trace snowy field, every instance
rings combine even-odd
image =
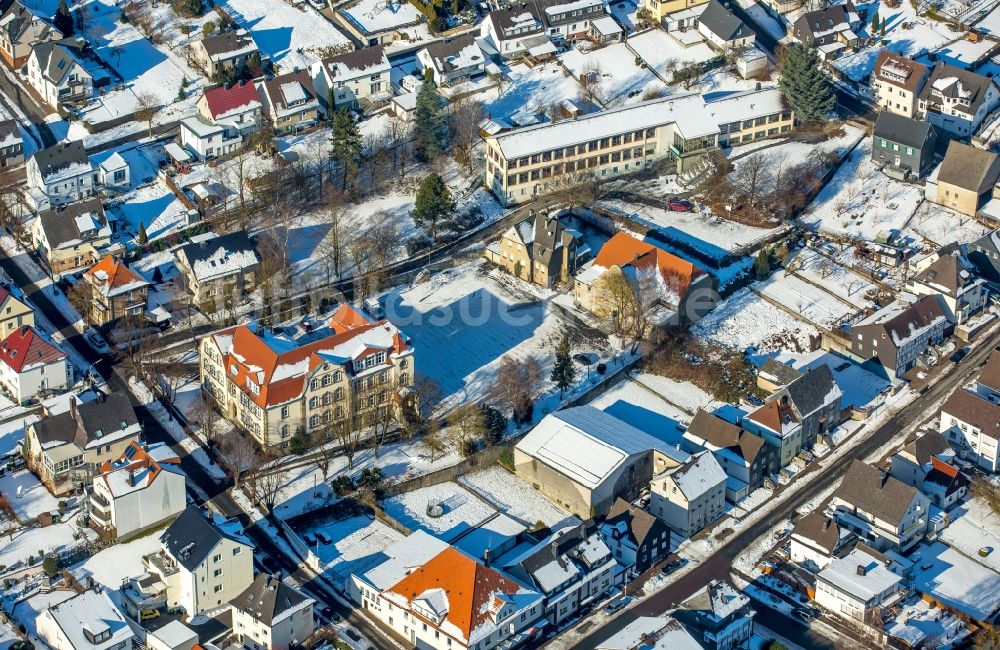
[[[794,255],[785,265],[790,269],[794,268],[794,273],[810,281],[827,289],[842,299],[863,310],[872,307],[874,303],[865,297],[867,291],[878,288],[872,282],[841,264],[809,248],[801,248]]]
[[[121,595],[119,590],[124,579],[141,575],[145,570],[141,557],[161,550],[160,533],[153,533],[123,544],[118,544],[101,551],[71,569],[74,575],[79,579],[91,577],[108,591],[111,598],[117,605],[121,606]]]
[[[514,64],[506,73],[510,80],[509,86],[485,91],[475,97],[483,103],[484,112],[499,117],[517,122],[521,122],[565,100],[576,99],[581,93],[581,86],[572,76],[568,75],[558,63],[553,62],[533,68],[523,64]]]
[[[67,516],[69,520],[43,528],[24,528],[14,534],[13,539],[4,538],[0,548],[0,564],[9,568],[23,566],[32,555],[37,559],[40,551],[48,553],[65,551],[81,542],[73,536],[85,536],[96,539],[96,533],[91,528],[79,528],[74,521],[78,511],[74,511]]]
[[[411,530],[422,530],[446,541],[453,540],[468,530],[476,527],[496,513],[496,509],[455,482],[448,482],[437,485],[421,488],[388,498],[382,503],[385,513]],[[432,514],[431,507],[440,506],[440,515]]]
[[[822,328],[831,329],[842,323],[858,311],[824,290],[780,269],[755,287],[763,295],[793,311],[809,322]]]
[[[314,535],[317,531],[325,534],[332,540],[332,544],[319,543],[312,549],[322,563],[324,571],[331,574],[341,581],[355,573],[363,572],[385,561],[384,551],[397,542],[403,539],[403,535],[385,524],[369,516],[354,516],[342,520],[330,522],[302,531]]]
[[[186,223],[186,209],[184,205],[162,181],[158,180],[155,183],[139,188],[122,197],[123,201],[112,205],[109,209],[133,233],[139,233],[140,224],[144,224],[149,240],[156,240],[169,235],[184,227]]]
[[[665,87],[650,70],[636,65],[636,55],[623,43],[615,43],[589,52],[573,49],[561,55],[560,59],[576,80],[591,73],[598,75],[594,96],[609,108],[641,101],[646,92],[661,92]],[[631,44],[643,37],[639,36],[629,40]]]
[[[628,44],[648,66],[670,82],[672,80],[673,66],[681,67],[690,63],[703,63],[717,57],[718,53],[712,49],[704,42],[695,44],[685,48],[666,32],[658,29],[653,29],[628,39]],[[628,61],[634,65],[633,56]],[[682,91],[680,87],[675,91]]]
[[[479,401],[493,380],[501,359],[505,354],[520,359],[534,357],[541,363],[543,380],[549,378],[554,351],[564,333],[569,332],[574,352],[597,352],[603,358],[608,346],[606,337],[596,330],[590,330],[563,316],[546,301],[537,299],[534,287],[496,270],[487,272],[482,262],[475,262],[437,273],[427,282],[396,288],[383,297],[387,318],[413,340],[422,361],[418,365],[418,372],[436,382],[444,398],[442,406],[446,407],[471,400]]]
[[[803,223],[820,231],[838,235],[847,235],[873,241],[880,232],[899,231],[907,224],[921,200],[920,189],[916,186],[895,181],[884,174],[871,162],[871,141],[866,138],[843,163],[829,183],[820,192],[801,218]]]
[[[591,401],[590,405],[600,409],[669,444],[675,444],[681,442],[683,426],[689,422],[693,415],[683,410],[660,394],[633,380],[630,379],[617,384]]]
[[[994,570],[1000,572],[1000,519],[989,507],[986,503],[979,499],[972,498],[960,504],[949,513],[950,524],[940,534],[940,539],[965,555]],[[981,557],[978,552],[983,548],[991,550],[985,557]]]
[[[577,518],[561,508],[521,479],[499,465],[494,465],[483,470],[464,475],[458,479],[460,483],[474,492],[508,516],[518,520],[529,528],[540,522],[545,526],[554,529],[580,522]]]
[[[913,586],[918,592],[929,595],[944,605],[966,614],[977,620],[986,620],[1000,605],[1000,574],[988,568],[941,542],[936,542],[930,546],[920,545],[909,558],[915,562],[912,576]]]
[[[974,241],[988,232],[988,228],[971,217],[954,211],[948,208],[925,200],[916,211],[903,234],[913,234],[918,239],[925,240],[936,248],[942,246],[953,243],[965,243]]]
[[[693,327],[693,333],[707,342],[717,344],[732,350],[747,351],[757,355],[789,349],[810,350],[810,337],[819,337],[819,331],[768,303],[751,292],[747,287],[733,294]]]
[[[811,159],[824,157],[828,154],[836,153],[838,158],[842,157],[849,148],[853,146],[866,136],[863,130],[849,124],[843,124],[843,134],[837,137],[833,137],[818,143],[812,143],[789,140],[774,147],[762,148],[759,153],[768,163],[772,171],[781,166],[788,168],[804,163]],[[737,154],[743,153],[742,147],[738,147],[733,150]],[[851,156],[858,156],[857,149]],[[738,161],[734,164],[739,165]]]
[[[693,415],[700,409],[710,410],[722,404],[716,400],[708,393],[688,381],[681,381],[658,375],[644,372],[635,374],[631,379],[645,388],[663,397],[671,403]]]
[[[901,55],[915,57],[929,51],[933,51],[960,37],[962,32],[954,32],[943,23],[928,18],[918,17],[914,8],[909,2],[903,2],[896,8],[884,6],[879,1],[864,5],[855,5],[860,9],[865,6],[870,17],[876,12],[885,19],[886,31],[883,39],[889,42],[884,47],[878,43],[834,60],[833,64],[854,81],[862,81],[870,74],[879,53],[884,48]],[[870,36],[871,23],[863,21],[857,34],[863,42]]]
[[[329,21],[306,4],[301,10],[286,2],[265,2],[261,0],[224,0],[218,5],[234,18],[236,23],[250,32],[262,53],[266,53],[277,66],[280,72],[289,72],[295,69],[307,69],[322,57],[324,51],[330,49],[353,50],[348,38]]]
[[[17,472],[0,476],[0,494],[7,497],[19,520],[23,523],[31,522],[40,515],[44,513],[52,513],[57,512],[60,499],[53,496],[40,482],[36,476],[26,468]],[[74,501],[75,497],[68,497],[67,500]]]

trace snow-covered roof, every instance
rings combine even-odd
[[[882,559],[874,557],[860,547],[857,547],[844,557],[835,559],[817,575],[819,579],[860,600],[866,602],[903,582],[903,578],[891,572]]]
[[[675,619],[668,617],[639,617],[627,625],[618,632],[596,645],[602,650],[702,650],[703,646]]]
[[[563,4],[556,4],[545,8],[545,14],[551,17],[575,11],[581,11],[595,7],[603,4],[603,0],[575,0],[575,1]]]
[[[608,36],[620,33],[622,30],[621,26],[610,16],[603,16],[592,21],[591,24],[592,28],[599,34],[603,36]]]
[[[719,125],[727,124],[772,115],[786,110],[781,92],[778,88],[768,88],[759,90],[753,90],[729,94],[719,99],[707,102],[708,110]]]
[[[605,481],[631,456],[657,449],[681,462],[687,461],[690,455],[592,406],[578,406],[547,415],[517,446],[520,451],[543,462],[583,486],[593,488]]]
[[[410,535],[389,547],[384,552],[386,560],[357,577],[378,590],[384,590],[399,582],[414,569],[424,564],[447,548],[448,544],[422,530],[417,530]]]
[[[404,0],[361,0],[355,4],[340,10],[340,14],[367,34],[375,34],[414,24],[421,20],[422,16],[413,4]]]
[[[718,123],[711,116],[701,95],[697,93],[677,93],[630,106],[585,115],[575,120],[552,122],[515,129],[495,136],[496,142],[508,160],[632,131],[674,124],[686,139],[719,133]]]
[[[128,168],[128,162],[116,151],[99,163],[100,168],[106,172],[110,172]]]
[[[197,137],[202,139],[209,138],[223,131],[223,127],[214,124],[210,124],[197,117],[190,117],[181,120],[180,124],[191,132]]]
[[[665,474],[670,476],[689,502],[694,501],[712,490],[716,490],[725,483],[727,476],[713,453],[706,451],[697,454],[681,465],[666,470]]]
[[[92,591],[85,591],[47,609],[44,613],[55,621],[71,647],[77,650],[100,650],[114,647],[127,642],[135,636],[131,628],[106,591],[99,593]],[[98,637],[104,634],[109,634],[107,639],[98,643],[91,642],[88,636]],[[50,644],[55,644],[56,639],[50,639]]]

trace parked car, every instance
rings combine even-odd
[[[141,610],[140,615],[140,621],[144,621],[153,619],[158,618],[161,614],[159,610],[150,608]]]
[[[316,538],[308,534],[303,535],[303,539],[310,547],[314,547],[318,544]]]
[[[956,364],[960,362],[968,355],[971,350],[970,346],[966,346],[959,349],[952,354],[950,358],[951,362]]]
[[[617,598],[611,601],[605,608],[605,613],[610,615],[626,607],[631,601],[631,597],[623,596],[624,597]]]
[[[578,353],[573,355],[574,360],[582,365],[587,366],[591,366],[592,360],[589,355],[582,353]]]
[[[815,610],[805,607],[798,607],[793,610],[793,614],[806,623],[810,623],[816,618],[817,614]]]
[[[661,573],[664,575],[669,575],[673,573],[683,566],[683,562],[679,559],[675,559],[665,564],[661,569]]]
[[[679,212],[689,212],[695,208],[691,202],[684,200],[675,199],[669,201],[667,205],[668,210]]]

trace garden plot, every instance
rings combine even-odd
[[[72,569],[73,574],[79,579],[90,577],[97,583],[104,587],[115,604],[121,607],[121,593],[119,589],[125,579],[141,575],[146,570],[142,562],[142,556],[161,550],[160,535],[154,533],[145,535],[124,544],[119,544],[100,551]]]
[[[910,57],[918,56],[929,51],[934,51],[962,36],[961,32],[952,31],[947,25],[929,18],[918,17],[912,4],[904,1],[894,8],[885,5],[881,2],[874,2],[867,5],[856,5],[858,9],[867,8],[869,18],[877,11],[879,16],[885,19],[886,31],[882,40],[887,41],[884,46],[878,43],[834,60],[833,65],[854,81],[862,81],[869,76],[880,51],[886,49],[898,54]],[[871,24],[863,21],[862,27],[857,31],[862,43],[869,38]]]
[[[564,315],[546,301],[536,299],[533,287],[497,270],[489,272],[482,262],[475,262],[437,273],[429,281],[394,289],[382,298],[387,318],[413,340],[419,359],[417,372],[437,383],[444,398],[440,407],[447,408],[469,400],[479,400],[492,383],[501,359],[505,354],[520,359],[534,357],[541,363],[543,380],[549,377],[555,349],[564,334],[569,334],[574,352],[596,353],[605,359],[609,342],[604,334]],[[545,381],[543,391],[551,388],[552,383]],[[579,381],[585,381],[585,375],[580,372]]]
[[[516,122],[524,122],[564,100],[577,99],[582,90],[578,82],[557,63],[553,62],[533,68],[523,64],[512,65],[506,73],[511,83],[505,88],[499,85],[496,89],[484,91],[475,97],[483,103],[485,113]]]
[[[674,65],[681,67],[693,63],[703,63],[716,58],[720,55],[704,42],[685,48],[666,32],[658,29],[653,29],[637,35],[628,40],[629,47],[654,71],[669,82],[672,78]],[[635,56],[631,55],[627,61],[633,65]]]
[[[29,558],[38,558],[41,551],[47,554],[63,552],[81,543],[86,539],[97,539],[96,531],[88,527],[78,527],[74,520],[79,513],[78,509],[66,517],[70,520],[42,528],[23,528],[14,534],[12,539],[5,538],[0,546],[0,564],[9,568],[24,567]]]
[[[0,494],[8,499],[15,512],[18,519],[24,524],[32,521],[44,513],[53,513],[59,510],[59,499],[55,497],[42,485],[37,477],[27,469],[23,469],[17,472],[0,476]]]
[[[841,264],[808,247],[796,252],[794,258],[788,262],[788,269],[794,268],[794,273],[812,282],[825,288],[837,296],[863,310],[872,307],[874,303],[864,296],[869,290],[877,288],[872,282]]]
[[[579,523],[579,519],[560,507],[515,475],[497,464],[483,470],[465,475],[459,478],[459,482],[477,494],[507,515],[530,527],[540,523],[553,530]]]
[[[331,544],[319,543],[312,547],[312,551],[320,560],[324,570],[342,581],[346,579],[352,574],[359,574],[385,561],[384,551],[394,544],[403,539],[403,535],[387,525],[369,516],[354,516],[342,520],[325,523],[299,531],[300,535],[322,533],[332,540]]]
[[[187,208],[161,180],[138,189],[122,197],[123,201],[108,209],[134,233],[139,233],[140,224],[144,224],[149,240],[159,239],[175,232],[185,226]]]
[[[591,74],[598,75],[593,95],[608,108],[641,101],[646,92],[660,93],[666,86],[650,71],[636,64],[636,55],[623,43],[616,43],[602,48],[585,52],[578,49],[573,49],[561,55],[560,59],[576,80]]]
[[[773,147],[760,146],[757,155],[761,156],[774,168],[780,165],[788,168],[805,163],[811,159],[822,158],[830,154],[836,154],[838,158],[842,158],[849,149],[861,140],[866,137],[863,130],[849,124],[842,124],[843,134],[820,142],[806,142],[795,140],[787,140]],[[737,147],[732,150],[731,155],[743,153],[743,147]],[[850,155],[857,156],[859,152],[855,151]],[[737,160],[736,166],[740,165]]]
[[[801,219],[803,223],[821,232],[860,238],[871,242],[881,233],[901,230],[909,222],[921,200],[921,190],[917,186],[896,181],[883,174],[871,161],[871,140],[866,138],[850,155],[827,185],[822,189]]]
[[[287,2],[266,2],[262,0],[225,0],[218,5],[232,16],[237,24],[250,32],[259,49],[268,56],[281,72],[289,72],[296,69],[307,69],[328,51],[353,49],[349,39],[328,20],[310,7],[299,9]]]
[[[934,51],[935,58],[933,62],[928,55],[919,58],[917,61],[932,68],[936,60],[964,69],[971,70],[986,59],[989,53],[996,47],[996,43],[987,39],[976,42],[963,39],[942,47]]]
[[[711,395],[689,381],[681,381],[650,373],[638,373],[632,378],[635,382],[661,396],[678,407],[693,415],[700,409],[712,410],[723,403],[714,399]]]
[[[820,333],[816,328],[801,321],[768,303],[745,287],[738,291],[721,303],[709,314],[698,322],[692,329],[695,335],[709,343],[738,351],[746,351],[755,356],[765,355],[771,352],[786,350],[805,351],[812,348],[811,341],[819,338]]]
[[[422,530],[445,541],[451,542],[467,531],[478,526],[495,515],[497,510],[471,492],[452,481],[419,489],[388,498],[383,503],[383,509],[388,515],[410,530]]]
[[[760,293],[775,302],[784,306],[807,321],[822,328],[833,329],[858,311],[832,295],[798,277],[781,270],[775,273],[771,277],[754,286]]]
[[[953,243],[965,243],[974,241],[987,233],[989,229],[968,215],[962,214],[940,205],[925,200],[920,206],[903,234],[914,234],[919,238],[927,241],[938,247]]]

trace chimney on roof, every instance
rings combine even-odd
[[[491,549],[487,547],[484,551],[483,561],[486,567],[490,567],[491,563]]]
[[[128,484],[131,488],[135,486],[135,473],[134,469],[130,468],[128,472]]]
[[[862,576],[866,576],[868,571],[867,566],[860,564],[858,564],[856,568],[857,575]]]
[[[77,415],[77,410],[76,408],[77,404],[76,395],[71,395],[69,401],[69,410],[72,418],[76,421]]]

